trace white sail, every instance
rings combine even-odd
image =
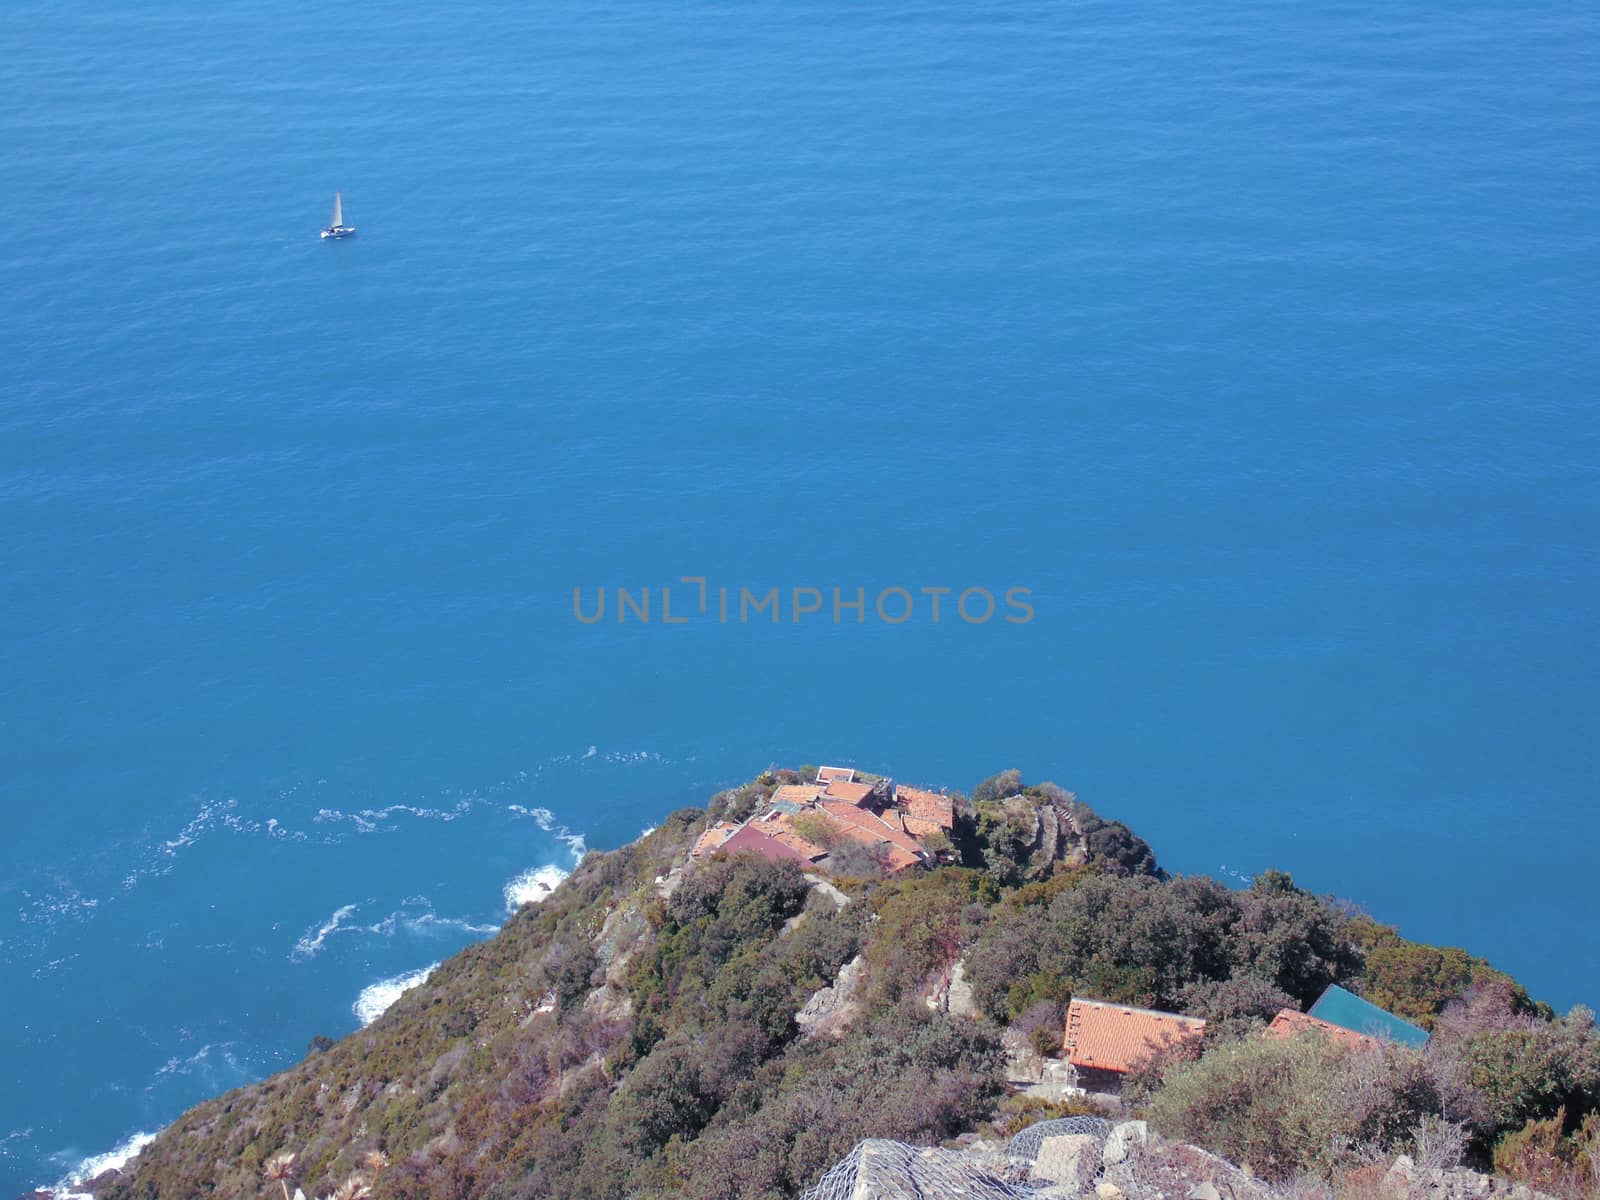
[[[342,198],[340,193],[336,192],[333,209],[332,220],[331,225],[336,228],[343,225],[342,212]]]

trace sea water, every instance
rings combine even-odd
[[[1560,1006],[1600,997],[1594,889],[1596,507],[1597,27],[1579,2],[1273,4],[567,0],[462,4],[12,0],[0,64],[0,890],[0,1195],[129,1149],[193,1102],[298,1061],[312,1037],[347,1033],[574,863],[773,763],[842,762],[952,788],[1007,766],[1062,783],[1149,838],[1165,866],[1239,881],[1272,864],[1425,940],[1467,945]],[[616,621],[616,589],[651,590],[652,620]],[[738,600],[776,587],[785,609],[740,622]],[[337,188],[355,239],[319,242]],[[1006,622],[1008,588],[1024,588],[1032,620]]]

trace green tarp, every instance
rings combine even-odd
[[[1310,1016],[1358,1033],[1407,1045],[1420,1046],[1430,1039],[1427,1032],[1336,985],[1330,985],[1310,1010]]]

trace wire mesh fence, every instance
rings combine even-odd
[[[802,1200],[861,1200],[864,1196],[879,1200],[924,1200],[929,1197],[969,1200],[1036,1200],[1033,1190],[996,1179],[969,1157],[952,1151],[914,1147],[891,1141],[874,1139],[861,1142],[803,1195]]]
[[[1037,1160],[1043,1141],[1048,1138],[1065,1135],[1089,1135],[1104,1137],[1109,1135],[1113,1127],[1109,1120],[1084,1115],[1043,1121],[1030,1126],[1017,1134],[1008,1143],[1006,1152],[1008,1157],[1030,1162]]]

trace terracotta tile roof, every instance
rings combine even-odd
[[[885,867],[891,873],[896,873],[907,868],[920,864],[923,860],[918,856],[897,846],[890,845],[885,848]]]
[[[950,797],[922,789],[901,785],[896,785],[896,802],[905,810],[908,816],[937,825],[942,831],[949,832],[953,827],[953,805]]]
[[[822,811],[842,828],[842,832],[859,840],[887,842],[919,859],[922,848],[915,838],[876,815],[842,801],[824,799],[818,803]]]
[[[949,826],[908,814],[902,817],[902,823],[906,831],[912,835],[920,838],[929,836],[936,833],[944,833],[948,831]]]
[[[922,859],[908,851],[885,842],[871,840],[865,837],[858,839],[849,839],[861,845],[872,847],[885,870],[892,874],[920,864]]]
[[[861,804],[872,796],[874,789],[872,785],[863,783],[835,780],[828,784],[823,794],[825,798],[841,800],[853,804]]]
[[[713,852],[723,844],[739,826],[733,822],[717,822],[702,833],[697,840],[691,852],[691,857],[702,857]]]
[[[1366,1045],[1380,1044],[1377,1040],[1355,1031],[1346,1029],[1307,1014],[1288,1009],[1279,1011],[1265,1031],[1266,1035],[1275,1038],[1286,1039],[1309,1030],[1318,1030],[1340,1044],[1354,1048]]]
[[[808,840],[789,824],[786,817],[780,817],[768,823],[764,823],[763,828],[770,838],[777,840],[813,860],[822,857],[826,850]]]
[[[1064,1049],[1068,1060],[1076,1067],[1126,1073],[1160,1049],[1199,1036],[1207,1024],[1202,1019],[1102,1002],[1074,998],[1069,1005]]]
[[[835,780],[847,782],[852,781],[855,773],[853,769],[840,767],[823,766],[818,769],[816,781],[821,784],[827,784]]]
[[[822,789],[816,785],[802,784],[781,786],[774,791],[770,798],[770,803],[788,802],[803,805],[809,804],[822,794]]]
[[[770,829],[756,822],[744,826],[720,847],[728,854],[749,851],[774,860],[786,859],[807,866],[824,852],[781,825],[773,825]]]

